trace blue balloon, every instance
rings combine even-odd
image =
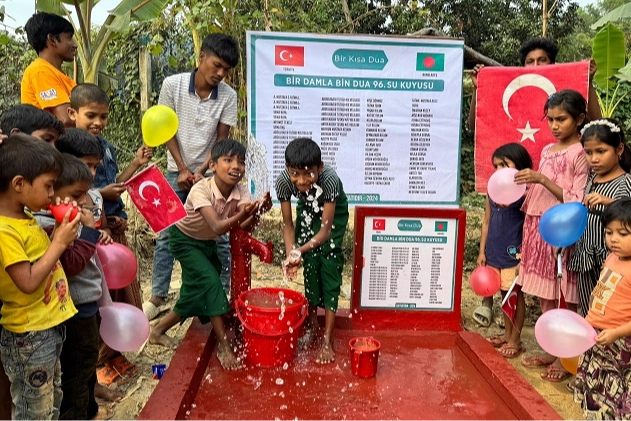
[[[585,206],[578,202],[571,202],[557,205],[551,208],[542,215],[539,226],[539,231],[544,241],[555,247],[567,247],[577,242],[581,237],[586,229],[588,212]]]

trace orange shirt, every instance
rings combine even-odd
[[[49,62],[40,58],[36,58],[25,70],[21,84],[21,103],[34,105],[38,108],[43,109],[54,108],[62,104],[70,102],[70,92],[76,85],[75,81],[64,73],[57,69]]]
[[[615,254],[610,254],[604,263],[599,280],[591,295],[590,302],[590,308],[586,320],[594,327],[601,329],[605,329],[616,328],[631,321],[631,262],[627,261],[621,261]]]

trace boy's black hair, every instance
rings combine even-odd
[[[46,48],[48,35],[52,35],[58,40],[60,40],[59,34],[68,33],[74,36],[74,29],[71,23],[63,17],[53,14],[42,12],[37,12],[29,18],[24,27],[24,29],[27,35],[28,42],[35,50],[38,54]]]
[[[12,179],[19,175],[23,176],[26,181],[31,183],[42,174],[51,173],[61,174],[63,167],[63,159],[61,155],[53,146],[34,137],[23,133],[17,133],[10,136],[0,144],[0,193],[6,192],[9,188]]]
[[[206,36],[202,43],[201,50],[207,53],[210,52],[226,62],[230,67],[234,68],[238,64],[239,58],[239,47],[237,41],[232,37],[226,34],[215,33]]]
[[[532,159],[527,150],[521,144],[515,143],[508,143],[497,148],[492,155],[492,159],[495,158],[502,160],[506,166],[506,159],[510,160],[514,163],[517,170],[521,170],[533,167]]]
[[[556,63],[556,57],[558,53],[558,47],[555,41],[547,38],[537,37],[528,40],[523,43],[518,52],[521,66],[525,65],[526,56],[533,50],[540,49],[546,52],[552,64]]]
[[[583,117],[583,121],[577,128],[579,131],[588,122],[587,105],[586,99],[577,91],[569,89],[566,89],[552,94],[547,100],[544,106],[544,119],[547,114],[548,109],[558,107],[560,107],[568,113],[574,120],[578,121],[581,116]]]
[[[4,134],[9,135],[13,129],[17,129],[21,132],[29,135],[38,130],[50,128],[56,130],[60,135],[64,133],[64,124],[50,113],[29,104],[21,104],[10,107],[0,118],[0,128]]]
[[[619,163],[622,169],[626,172],[631,171],[631,152],[625,142],[625,136],[620,124],[612,119],[605,118],[593,122],[581,132],[581,144],[584,146],[585,141],[593,139],[606,144],[616,149],[622,144],[623,149]],[[601,122],[608,122],[617,128],[618,131],[612,131],[612,127],[606,124],[598,124]]]
[[[604,211],[602,215],[602,225],[605,229],[611,222],[618,221],[627,229],[631,230],[631,198],[625,198],[617,200],[606,206]]]
[[[70,154],[78,158],[82,158],[88,156],[95,156],[102,160],[104,155],[104,151],[103,147],[97,138],[90,133],[82,129],[74,128],[68,128],[56,143],[55,146],[60,152]]]
[[[211,152],[211,157],[212,161],[216,163],[221,157],[226,156],[231,157],[236,156],[242,159],[245,159],[246,150],[245,146],[237,141],[230,139],[226,139],[221,141],[216,142],[212,147]]]
[[[70,97],[70,107],[76,111],[77,111],[82,107],[93,103],[109,105],[110,99],[108,95],[97,85],[90,83],[80,83],[71,90]]]
[[[95,180],[90,170],[86,164],[78,158],[68,153],[62,153],[63,163],[63,169],[61,173],[58,177],[54,185],[55,190],[80,182],[85,182],[90,185]]]
[[[287,167],[298,168],[307,168],[315,166],[320,166],[322,163],[321,154],[321,150],[315,141],[309,138],[297,138],[289,143],[285,151],[285,162]]]

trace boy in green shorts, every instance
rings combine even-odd
[[[281,208],[283,223],[283,235],[287,254],[287,258],[283,264],[285,276],[292,278],[296,276],[299,264],[304,263],[304,274],[305,294],[309,302],[309,327],[305,349],[314,342],[319,329],[317,317],[317,307],[325,308],[325,329],[321,346],[315,361],[324,364],[333,362],[335,358],[333,346],[333,331],[342,279],[344,260],[342,249],[342,243],[349,217],[347,200],[342,183],[334,169],[321,161],[321,149],[313,140],[306,138],[298,138],[289,143],[285,152],[286,169],[280,173],[276,180],[275,186],[278,199],[281,203]],[[293,224],[291,201],[292,196],[298,197],[296,229]]]

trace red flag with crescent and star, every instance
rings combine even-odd
[[[185,218],[187,213],[181,201],[162,173],[155,164],[152,164],[127,181],[125,185],[131,199],[137,208],[154,232],[158,233]]]
[[[517,293],[521,290],[521,286],[517,284],[517,279],[516,277],[512,284],[507,292],[502,302],[501,308],[506,315],[511,321],[516,328],[515,321],[517,301]]]
[[[519,143],[526,148],[532,157],[534,168],[537,169],[543,147],[555,141],[548,126],[543,110],[545,103],[551,94],[564,89],[572,89],[578,91],[587,99],[590,60],[572,63],[525,67],[485,67],[479,72],[478,79],[475,128],[475,159],[476,191],[486,193],[487,181],[494,171],[492,164],[492,154],[499,147],[508,143]]]
[[[304,46],[297,46],[275,45],[275,66],[283,66],[304,67]]]

